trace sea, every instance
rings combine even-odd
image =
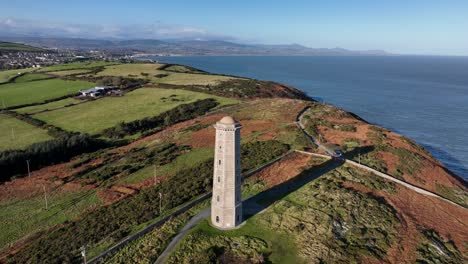
[[[183,64],[214,73],[248,77],[263,80],[270,80],[294,86],[317,100],[335,105],[358,115],[367,121],[407,136],[425,147],[432,155],[445,164],[448,169],[468,181],[468,57],[424,56],[172,56],[170,57],[146,57],[161,62]]]

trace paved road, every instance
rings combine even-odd
[[[306,136],[316,145],[317,145],[318,149],[325,151],[328,154],[333,157],[335,155],[334,151],[331,150],[326,147],[313,138],[313,137],[310,133],[306,131],[305,127],[302,122],[304,114],[305,115],[309,110],[310,112],[310,107],[307,107],[300,113],[296,121],[296,123]]]
[[[245,207],[243,211],[247,214],[254,215],[265,209],[269,205],[261,205],[256,202],[259,200],[267,200],[264,198],[273,197],[277,197],[288,193],[300,187],[330,170],[332,170],[341,165],[343,163],[337,162],[333,162],[329,167],[305,177],[289,182],[277,187],[261,193],[250,198],[243,202]],[[179,234],[175,236],[164,251],[158,258],[155,263],[160,264],[164,263],[181,240],[187,233],[191,229],[204,219],[210,216],[210,208],[208,208],[193,217],[184,227]],[[397,183],[413,190],[419,193],[430,196],[436,197],[457,207],[466,208],[437,194],[400,180],[388,174],[383,173],[371,168],[348,159],[344,159],[344,162],[349,164],[371,172],[378,176]],[[329,158],[335,155],[333,151],[322,145],[309,134],[302,123],[303,116],[311,109],[307,107],[298,117],[296,123],[307,137],[322,150],[326,152],[329,156],[321,154],[297,150],[295,151],[304,154],[325,158]],[[262,169],[268,166],[289,154],[288,153],[251,172],[247,175],[245,177],[249,176]]]
[[[373,173],[378,176],[394,182],[404,186],[412,190],[425,195],[435,197],[458,207],[465,208],[466,210],[466,207],[460,205],[433,192],[424,189],[419,187],[396,178],[392,175],[386,174],[364,165],[348,159],[344,159],[345,162],[351,165],[355,166]],[[312,142],[318,146],[318,148],[323,150],[333,157],[334,152],[328,149],[317,141],[305,130],[305,126],[302,123],[303,116],[311,109],[306,107],[300,114],[297,119],[297,124]],[[302,151],[297,151],[299,152],[311,155],[318,156],[314,153]],[[322,157],[325,155],[317,154]]]
[[[210,216],[210,208],[207,208],[190,219],[190,220],[183,228],[173,239],[162,253],[158,258],[155,263],[156,264],[161,264],[165,262],[180,241],[185,235],[188,231],[196,225],[202,220]]]
[[[194,206],[211,197],[211,192],[206,194],[205,194],[191,202],[181,208],[159,220],[130,236],[125,238],[92,259],[87,262],[93,264],[101,262],[104,258],[110,256],[119,250],[132,241],[148,233],[155,228],[160,226],[172,218],[188,210]]]

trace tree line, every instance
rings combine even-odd
[[[112,145],[109,142],[89,136],[88,134],[74,133],[76,134],[65,134],[55,139],[33,144],[23,150],[9,150],[0,152],[0,182],[4,182],[10,180],[12,176],[24,176],[28,173],[27,160],[29,163],[29,167],[30,171],[61,162],[69,161],[73,157],[80,154],[94,151]]]
[[[157,116],[151,117],[147,117],[142,119],[129,122],[122,122],[113,127],[103,130],[102,135],[111,138],[118,139],[127,136],[145,132],[152,133],[159,131],[173,124],[191,119],[204,114],[215,107],[219,104],[215,99],[207,98],[208,99],[198,100],[192,103],[182,104]]]

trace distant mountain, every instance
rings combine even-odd
[[[183,55],[303,55],[307,56],[332,55],[389,55],[389,53],[379,50],[356,51],[339,48],[311,48],[296,44],[276,45],[254,44],[243,44],[219,40],[198,40],[176,39],[169,40],[139,39],[127,40],[68,38],[30,37],[0,37],[0,39],[6,41],[19,42],[31,45],[49,48],[89,50],[89,49],[108,50],[115,50],[131,52],[168,54]]]

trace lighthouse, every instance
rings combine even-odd
[[[226,230],[236,228],[242,221],[242,213],[240,159],[240,130],[242,126],[233,118],[229,116],[225,116],[214,125],[216,132],[216,136],[214,162],[213,185],[211,209],[211,217],[212,225],[220,229]]]

